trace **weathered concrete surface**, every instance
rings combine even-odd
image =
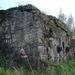
[[[69,55],[68,53],[67,56],[65,50],[68,45],[69,47],[69,40],[68,31],[65,24],[54,17],[45,15],[46,14],[42,13],[36,8],[31,5],[27,5],[29,6],[22,6],[6,10],[5,12],[5,16],[3,20],[1,20],[0,27],[0,33],[1,31],[0,35],[2,42],[0,42],[4,45],[3,46],[5,45],[2,43],[8,44],[7,47],[6,46],[4,50],[6,53],[6,57],[11,58],[12,58],[16,61],[17,60],[18,62],[21,61],[19,56],[20,55],[20,51],[22,47],[26,52],[31,63],[33,67],[37,68],[38,67],[39,69],[40,60],[38,59],[47,59],[52,61],[50,62],[58,62],[60,61]],[[58,45],[61,48],[63,49],[58,51],[57,49]],[[18,54],[15,54],[16,53]]]

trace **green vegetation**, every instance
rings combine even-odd
[[[24,11],[29,11],[33,10],[40,11],[39,9],[31,4],[28,4],[24,6],[22,5],[20,5],[18,6],[19,10],[23,12]],[[26,9],[24,9],[25,6]],[[28,6],[28,7],[27,8],[27,6]]]
[[[46,65],[47,67],[49,63],[49,60],[47,59],[40,59],[40,62]]]
[[[75,39],[71,39],[70,47],[72,48],[75,47]]]
[[[40,11],[38,14],[38,16],[44,24],[50,26],[50,27],[55,26],[57,25],[55,23],[54,20],[49,20],[48,15],[45,13]]]
[[[30,70],[31,65],[30,67],[30,64],[24,64],[24,63],[20,66],[22,67],[17,67],[11,63],[14,63],[10,60],[6,60],[5,56],[0,52],[0,75],[75,75],[75,60],[73,56],[71,56],[69,60],[63,61],[59,63],[55,63],[51,64],[53,63],[50,64],[50,60],[40,59],[40,63],[41,63],[43,68],[39,70],[32,70],[32,67]],[[51,26],[56,26],[55,22],[52,20],[49,21],[48,17],[45,13],[41,12],[40,11],[38,15],[41,20],[41,22],[42,20],[44,24]],[[75,41],[74,43],[75,40],[70,40],[72,41],[71,46],[71,47],[75,47],[72,45],[75,45]],[[22,10],[20,11],[24,11],[25,10],[21,7],[23,6],[21,6],[18,8]],[[51,42],[50,47],[50,48],[54,48],[53,44]],[[2,21],[2,17],[0,14],[0,21]],[[49,35],[45,34],[45,37],[49,37]],[[63,25],[63,22],[60,22],[60,25]],[[60,53],[61,48],[58,48],[58,49]],[[34,8],[34,10],[39,10],[36,8]],[[69,50],[68,46],[67,49],[68,50]],[[29,11],[32,9],[27,10]],[[57,29],[60,30],[60,28]],[[69,35],[69,33],[66,34]]]
[[[63,23],[60,19],[59,24],[62,25],[63,25]]]
[[[49,24],[48,17],[46,13],[40,11],[38,14],[38,16],[44,24],[48,25]]]
[[[0,75],[75,75],[75,60],[73,56],[70,56],[68,60],[62,61],[60,63],[56,63],[50,64],[49,60],[41,59],[40,60],[42,63],[43,65],[43,63],[47,65],[48,66],[45,66],[42,68],[47,67],[45,69],[35,70],[32,71],[24,67],[25,66],[23,63],[23,66],[19,67],[12,66],[12,68],[4,67],[6,66],[1,66],[3,62],[4,65],[5,63],[4,64],[5,60],[4,62],[5,58],[4,58],[3,54],[0,54]],[[7,66],[9,66],[8,64]]]
[[[56,26],[53,20],[49,20],[51,21],[49,22],[51,26]]]
[[[51,43],[53,42],[50,43],[50,48],[53,49],[54,47],[55,46]]]

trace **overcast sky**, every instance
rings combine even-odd
[[[60,7],[61,8],[64,14],[65,13],[67,15],[71,13],[74,17],[75,19],[75,8],[74,10],[75,4],[75,0],[0,0],[0,6],[1,8],[0,9],[7,9],[11,7],[19,6],[20,5],[32,4],[37,7],[41,10],[47,13],[48,14],[55,16],[57,16],[59,12]]]

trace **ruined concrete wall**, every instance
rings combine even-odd
[[[55,17],[54,19],[56,20],[52,20],[51,18],[52,23],[51,21],[50,24],[45,24],[43,21],[42,23],[40,19],[38,19],[39,21],[38,20],[40,27],[39,25],[38,34],[38,47],[40,58],[41,59],[47,59],[51,61],[52,62],[61,62],[59,61],[64,60],[68,58],[69,54],[69,52],[66,52],[66,47],[70,46],[69,45],[69,39],[70,41],[69,36],[70,35],[67,35],[68,32],[66,28],[66,32],[62,27],[61,29],[61,24],[58,28],[57,24],[59,21],[56,23],[57,19]],[[58,51],[57,48],[58,47],[62,48]]]
[[[10,58],[14,58],[12,59],[17,60],[18,57],[18,62],[20,61],[18,55],[20,55],[20,51],[23,47],[24,49],[25,50],[32,65],[32,66],[36,68],[39,67],[40,59],[47,59],[52,61],[50,62],[58,62],[63,59],[66,59],[67,55],[69,55],[68,53],[66,56],[66,50],[65,52],[66,46],[70,45],[69,44],[69,36],[67,36],[67,31],[60,26],[59,25],[61,24],[57,24],[60,22],[55,18],[53,17],[49,17],[43,13],[41,13],[38,9],[38,11],[33,9],[33,8],[29,6],[29,7],[28,6],[24,7],[23,7],[11,9],[6,10],[5,14],[5,18],[2,23],[0,23],[1,27],[0,25],[1,38],[2,36],[4,37],[0,40],[3,40],[2,43],[5,43],[6,48],[7,48],[5,52],[6,52],[6,56]],[[59,49],[63,48],[61,49],[63,50],[59,50],[59,53],[57,49],[58,45],[61,48]]]
[[[4,35],[5,35],[3,40],[4,40],[7,45],[8,43],[9,48],[10,46],[10,51],[6,52],[6,56],[12,58],[15,60],[17,59],[14,59],[15,57],[15,53],[16,51],[19,55],[19,50],[20,52],[21,48],[24,48],[28,56],[28,57],[30,60],[33,66],[36,67],[38,66],[38,59],[39,55],[38,48],[38,39],[37,35],[38,35],[37,31],[38,31],[37,27],[36,23],[37,24],[35,20],[36,20],[36,12],[34,11],[29,11],[31,12],[25,11],[22,12],[18,9],[14,10],[9,11],[11,10],[6,11],[6,14],[5,19],[1,25],[0,30],[1,32],[1,28],[3,32],[4,30]],[[10,40],[7,40],[8,39]]]

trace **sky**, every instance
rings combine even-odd
[[[75,0],[0,0],[0,9],[8,9],[8,8],[17,6],[21,5],[32,4],[42,11],[46,13],[57,17],[59,13],[59,9],[61,9],[63,13],[65,13],[67,15],[72,14],[75,19],[75,8],[74,10],[75,4]]]

